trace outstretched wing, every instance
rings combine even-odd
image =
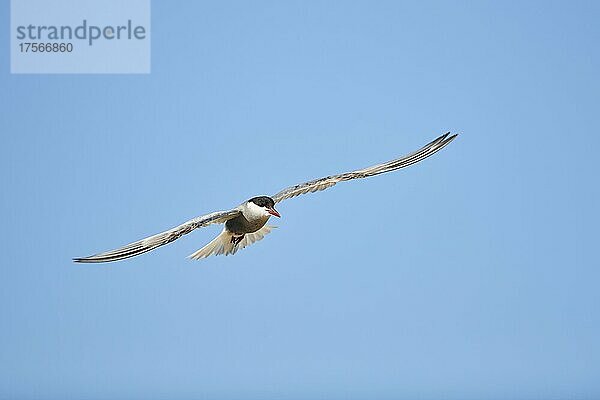
[[[82,263],[97,263],[110,262],[124,259],[139,255],[174,241],[186,234],[198,228],[213,224],[223,223],[241,213],[237,208],[229,211],[220,211],[197,217],[169,230],[132,243],[117,249],[81,258],[74,258],[72,261]]]
[[[332,186],[339,182],[355,179],[364,178],[384,173],[403,168],[418,162],[432,155],[444,147],[456,138],[457,134],[452,135],[448,132],[416,151],[394,160],[362,169],[350,172],[326,177],[295,185],[287,188],[279,192],[272,197],[275,203],[303,194],[319,191],[323,190]]]

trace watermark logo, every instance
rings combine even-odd
[[[11,73],[150,73],[150,0],[11,0]]]

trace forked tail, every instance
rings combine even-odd
[[[206,245],[189,256],[190,259],[198,260],[213,255],[223,255],[235,254],[240,249],[242,249],[249,245],[262,239],[266,234],[270,233],[274,226],[265,225],[256,232],[245,234],[243,238],[236,243],[233,239],[234,235],[225,229],[214,239]]]

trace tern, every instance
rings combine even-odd
[[[275,209],[275,205],[283,200],[295,197],[299,195],[324,190],[340,182],[373,176],[400,169],[416,163],[434,154],[443,148],[456,138],[457,134],[452,135],[448,132],[416,151],[396,159],[359,170],[325,177],[298,184],[284,189],[272,196],[259,196],[251,198],[233,209],[215,212],[194,218],[182,224],[171,229],[129,244],[119,248],[86,257],[74,258],[73,262],[84,263],[101,263],[117,261],[140,255],[172,242],[196,229],[213,224],[224,224],[223,230],[215,239],[199,250],[190,255],[189,258],[197,260],[213,255],[225,255],[234,254],[238,251],[260,240],[266,235],[271,232],[274,227],[266,224],[271,216],[280,217],[279,212]]]

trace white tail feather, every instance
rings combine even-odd
[[[242,240],[237,245],[232,242],[233,234],[224,229],[218,236],[206,245],[189,256],[190,259],[198,260],[213,255],[225,254],[223,255],[235,254],[240,249],[242,249],[249,245],[262,239],[266,234],[270,233],[274,226],[265,225],[260,229],[253,233],[246,234]]]

